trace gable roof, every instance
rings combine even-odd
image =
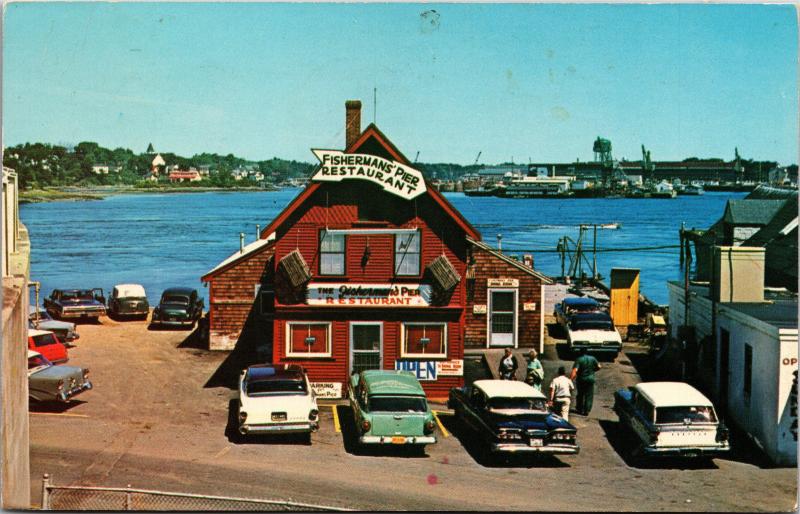
[[[259,251],[269,247],[274,243],[274,239],[259,239],[245,246],[243,250],[235,252],[201,277],[201,282],[206,282],[215,276],[239,262],[259,252]]]
[[[743,199],[741,200],[729,200],[726,206],[723,221],[729,224],[738,225],[765,225],[769,223],[772,218],[787,200]]]
[[[507,256],[493,249],[485,243],[468,237],[467,241],[474,246],[515,267],[531,275],[540,279],[543,283],[548,284],[554,283],[553,279]]]

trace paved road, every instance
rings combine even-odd
[[[40,502],[42,473],[51,473],[54,484],[123,486],[183,492],[296,501],[369,510],[509,510],[788,511],[794,508],[796,495],[796,469],[770,469],[744,451],[706,465],[671,465],[643,468],[632,467],[626,462],[627,434],[619,430],[611,406],[612,391],[640,380],[626,354],[600,372],[594,410],[588,418],[575,415],[570,419],[578,428],[582,454],[546,460],[485,461],[473,440],[445,413],[440,418],[449,435],[439,432],[440,442],[428,448],[425,456],[393,453],[355,454],[350,439],[352,425],[346,405],[322,407],[321,428],[310,446],[294,440],[256,440],[239,445],[229,440],[229,403],[233,392],[223,387],[203,387],[227,356],[200,350],[180,331],[148,331],[145,322],[119,323],[104,318],[100,325],[81,325],[78,346],[70,351],[71,363],[89,366],[95,389],[79,397],[80,401],[66,410],[31,412],[31,487],[34,505]],[[545,365],[549,378],[560,363],[555,347],[549,345]],[[336,408],[343,432],[335,431],[332,409]]]

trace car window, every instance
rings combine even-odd
[[[489,400],[489,407],[493,409],[512,409],[535,410],[546,411],[546,400],[543,398],[524,398],[502,397],[496,397]]]
[[[39,367],[46,367],[52,365],[49,360],[42,355],[37,355],[28,358],[28,369],[30,370]]]
[[[394,396],[378,397],[373,396],[369,398],[369,408],[370,412],[426,412],[427,408],[426,399],[419,397],[398,397]]]
[[[168,295],[170,296],[163,296],[161,302],[163,303],[187,305],[189,304],[189,299],[185,296]]]
[[[679,407],[660,407],[656,409],[656,422],[665,424],[674,423],[691,423],[696,422],[700,423],[705,422],[709,423],[717,421],[712,408],[707,406],[681,406]]]
[[[654,410],[652,404],[646,399],[640,395],[635,396],[634,404],[638,412],[648,421],[652,423],[653,421]]]
[[[573,319],[570,324],[570,325],[573,330],[596,330],[613,331],[614,327],[612,323],[608,321],[584,321]]]
[[[74,291],[66,291],[61,294],[61,299],[66,300],[94,300],[91,290],[76,290]]]
[[[246,386],[246,392],[248,396],[254,396],[278,394],[305,394],[307,390],[305,381],[299,380],[263,380],[259,381],[248,382]]]
[[[44,334],[33,337],[34,345],[36,347],[40,347],[55,344],[58,342],[53,334],[47,333],[49,334]]]

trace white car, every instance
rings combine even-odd
[[[570,350],[575,353],[584,348],[590,353],[608,354],[616,358],[622,347],[622,339],[615,327],[611,318],[607,313],[599,312],[577,312],[572,315],[567,326],[567,340]]]
[[[238,411],[239,433],[243,435],[273,433],[305,433],[310,434],[319,428],[319,412],[314,391],[312,389],[305,372],[300,366],[283,364],[277,365],[263,364],[251,366],[241,372],[239,384],[239,404]]]
[[[649,382],[616,391],[614,407],[622,424],[627,425],[635,435],[638,443],[634,453],[636,457],[647,456],[711,457],[726,453],[730,450],[728,429],[718,420],[713,404],[704,395],[688,384],[680,382]]]

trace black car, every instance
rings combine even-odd
[[[492,453],[576,454],[580,451],[576,441],[577,431],[575,427],[559,416],[548,411],[544,395],[523,382],[503,380],[478,380],[471,385],[450,389],[448,406],[453,409],[457,420],[472,429]]]
[[[197,290],[183,287],[168,288],[163,292],[158,306],[154,309],[151,320],[152,325],[179,326],[185,326],[192,327],[198,320],[202,316],[204,304],[203,299],[199,297]]]

